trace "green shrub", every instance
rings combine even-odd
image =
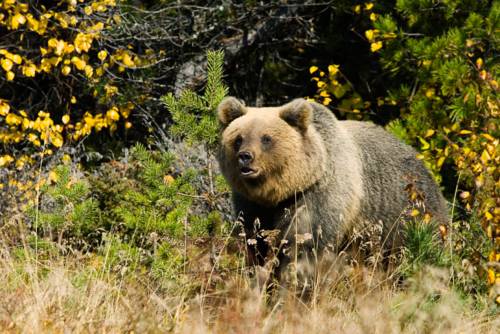
[[[61,241],[65,240],[69,243],[76,243],[83,242],[87,245],[90,241],[92,233],[101,226],[100,211],[98,203],[92,196],[88,182],[83,179],[78,179],[76,175],[71,175],[71,169],[67,166],[59,166],[51,174],[54,183],[42,186],[40,196],[35,204],[28,209],[28,215],[33,229],[42,235],[50,237],[50,239]]]

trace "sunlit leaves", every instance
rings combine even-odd
[[[106,112],[106,117],[111,120],[114,121],[120,120],[119,119],[120,117],[118,112],[118,108],[116,106],[114,107],[113,107]]]
[[[353,11],[360,22],[358,36],[366,39],[366,46],[373,54],[372,60],[384,69],[380,73],[386,79],[395,79],[395,84],[388,83],[387,87],[392,87],[385,96],[376,98],[379,112],[398,110],[397,118],[387,125],[388,130],[420,151],[418,156],[432,172],[436,179],[449,187],[451,182],[458,182],[451,186],[459,191],[457,200],[468,219],[458,223],[467,225],[469,229],[486,232],[489,239],[481,239],[484,247],[481,256],[485,257],[484,249],[490,248],[494,254],[500,254],[500,160],[498,151],[500,132],[500,109],[497,96],[499,91],[498,66],[495,57],[500,6],[496,4],[477,2],[471,7],[470,2],[464,1],[443,2],[439,14],[430,19],[433,14],[423,9],[428,7],[428,1],[402,1],[396,1],[395,9],[387,10],[377,4],[368,3],[355,5]],[[495,285],[500,281],[497,258],[488,270],[482,260],[474,260],[481,279]],[[328,82],[315,73],[316,80]],[[456,17],[456,12],[463,12],[463,17]],[[340,109],[335,100],[333,104],[336,110]],[[320,90],[325,91],[328,85],[322,85]],[[327,95],[319,93],[317,98],[323,98]]]
[[[68,124],[70,120],[70,116],[67,114],[65,115],[63,115],[62,120],[61,118],[63,124]]]
[[[101,61],[104,61],[107,57],[108,54],[106,50],[101,50],[100,52],[99,50],[98,57]]]
[[[11,70],[13,66],[13,62],[9,59],[3,58],[5,59],[0,60],[0,64],[3,69],[7,72]]]
[[[37,71],[36,65],[33,64],[33,63],[29,63],[22,67],[22,72],[24,76],[29,77],[34,77],[36,74],[36,69]]]
[[[8,114],[10,109],[10,105],[5,101],[1,99],[0,100],[0,116],[6,116]]]
[[[376,52],[382,48],[383,44],[383,42],[381,41],[376,41],[378,42],[371,43],[370,48],[371,52]]]
[[[340,65],[336,64],[332,64],[327,67],[327,71],[322,71],[318,66],[311,66],[309,71],[312,75],[311,80],[316,83],[317,91],[315,96],[310,99],[321,103],[326,106],[332,105],[343,114],[345,113],[356,119],[360,119],[362,116],[361,110],[365,110],[370,107],[370,102],[365,102],[360,98],[359,94],[355,92],[353,87],[340,71]]]
[[[78,53],[87,52],[90,48],[92,44],[93,38],[92,34],[79,33],[75,36],[74,43],[75,49]]]
[[[14,72],[10,71],[9,71],[6,73],[6,77],[7,81],[12,81],[15,77],[15,76]]]
[[[62,67],[61,72],[62,74],[66,76],[70,74],[71,70],[71,67],[67,65],[66,65]]]
[[[459,198],[466,212],[479,218],[479,223],[490,239],[492,251],[497,254],[500,249],[500,239],[496,231],[500,232],[500,182],[499,131],[500,127],[497,96],[498,90],[498,70],[486,48],[494,40],[490,30],[485,28],[486,17],[479,13],[469,13],[465,27],[452,27],[435,38],[421,39],[408,38],[395,45],[403,49],[407,54],[409,66],[405,75],[412,73],[420,83],[409,101],[409,112],[401,112],[407,121],[406,125],[411,132],[421,136],[431,128],[436,133],[423,142],[419,136],[423,158],[435,174],[439,175],[445,165],[454,168],[460,176],[460,182],[457,186],[462,190]],[[494,267],[488,269],[488,283],[496,284],[495,277],[500,277],[500,272]],[[500,7],[492,6],[489,10],[497,16]],[[393,59],[384,59],[385,63],[392,64]],[[417,119],[426,119],[426,123],[417,123]],[[413,63],[417,59],[422,59]]]
[[[10,24],[10,28],[15,30],[16,29],[17,29],[26,22],[26,20],[25,16],[20,13],[17,13],[12,16],[11,17]]]
[[[2,155],[4,156],[0,156],[0,167],[2,167],[6,166],[15,160],[14,159],[12,156],[8,155]]]
[[[37,83],[43,76],[43,85],[59,85],[66,88],[52,95],[59,103],[53,107],[50,103],[43,105],[29,101],[0,99],[0,141],[15,160],[18,168],[31,160],[22,160],[14,154],[20,149],[33,154],[51,155],[54,149],[61,148],[68,140],[78,140],[92,133],[106,129],[113,131],[117,129],[117,123],[128,118],[134,108],[133,104],[122,98],[118,99],[118,87],[110,80],[102,77],[106,70],[122,71],[143,63],[138,55],[128,48],[111,51],[104,49],[100,41],[102,32],[118,22],[119,18],[115,12],[109,10],[117,4],[114,0],[88,0],[79,12],[79,1],[62,1],[43,6],[35,2],[23,3],[11,0],[6,0],[1,3],[0,27],[8,32],[7,39],[0,49],[0,74],[8,84],[14,84],[13,91],[24,85],[27,79]],[[92,88],[95,108],[88,112],[80,102],[89,103],[84,99],[76,99],[82,94],[89,94],[82,87]],[[133,125],[128,121],[122,124],[127,129]],[[8,164],[11,159],[4,159],[4,165]],[[6,144],[20,144],[15,146]]]
[[[86,65],[84,68],[85,75],[89,78],[91,78],[93,74],[94,70],[93,69],[90,65]]]
[[[58,55],[62,55],[65,48],[65,44],[66,44],[63,40],[59,40],[54,38],[52,38],[48,40],[48,47],[53,50],[54,54]]]
[[[22,123],[22,118],[19,116],[13,113],[9,113],[5,118],[6,125],[7,124],[12,126],[16,126]]]
[[[79,70],[84,70],[86,65],[87,65],[84,59],[83,59],[79,57],[75,56],[71,58],[71,63]]]

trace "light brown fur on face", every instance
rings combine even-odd
[[[250,199],[265,206],[275,206],[280,202],[293,196],[309,187],[320,179],[325,169],[326,153],[325,148],[317,131],[310,124],[309,104],[302,100],[297,100],[281,107],[269,108],[247,108],[230,98],[229,101],[223,102],[219,108],[219,119],[225,127],[222,132],[221,147],[221,168],[223,173],[235,190]],[[251,178],[242,176],[238,159],[238,152],[251,152],[253,159],[249,167],[257,171],[256,176]],[[268,136],[272,139],[269,145],[264,144],[262,140],[263,136]],[[235,141],[241,137],[241,146],[235,147]]]

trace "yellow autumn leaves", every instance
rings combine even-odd
[[[498,149],[500,145],[500,139],[493,135],[496,128],[494,115],[496,111],[495,103],[485,104],[489,107],[485,110],[488,121],[485,126],[480,128],[476,127],[472,124],[467,129],[465,124],[456,122],[449,126],[444,126],[438,130],[430,129],[420,138],[421,150],[420,158],[424,160],[430,169],[438,173],[446,161],[453,164],[461,176],[470,186],[467,190],[460,191],[457,196],[462,203],[462,207],[469,213],[475,212],[480,223],[487,236],[492,242],[492,249],[489,256],[498,260],[500,245],[500,200],[498,196],[498,189],[500,189],[500,155]],[[487,280],[490,285],[500,284],[500,271],[491,266],[487,271]],[[424,94],[428,98],[433,98],[435,94],[429,94],[427,89]],[[446,144],[442,145],[443,139]],[[485,97],[487,102],[489,97]]]
[[[13,71],[14,66],[16,65],[20,65],[23,61],[22,57],[20,55],[11,53],[6,50],[2,49],[0,49],[0,65],[4,72],[5,70],[5,76],[8,81],[12,81],[14,79],[15,75]],[[27,66],[23,66],[23,70],[25,67]]]
[[[105,114],[100,114],[94,115],[89,112],[85,112],[81,121],[76,122],[74,126],[70,124],[69,128],[73,129],[72,138],[76,140],[90,134],[94,131],[98,132],[106,128],[112,131],[116,130],[117,126],[116,124],[121,118],[126,119],[129,117],[131,111],[134,107],[132,103],[128,103],[122,107],[114,106],[107,110]],[[125,128],[131,128],[131,123],[127,121],[125,124]],[[63,124],[65,120],[69,121],[69,116],[66,115],[62,118]],[[67,116],[66,120],[64,117]]]
[[[76,36],[74,40],[74,43],[75,49],[78,53],[87,52],[90,48],[92,44],[93,39],[95,35],[91,34],[87,34],[79,32]]]
[[[372,52],[376,52],[382,48],[383,46],[384,41],[388,41],[396,38],[397,34],[393,32],[381,33],[380,34],[380,30],[376,29],[369,29],[365,31],[365,36],[368,42],[370,42],[370,51]]]
[[[395,32],[386,32],[381,34],[379,29],[373,28],[375,29],[369,29],[365,31],[365,36],[367,40],[370,44],[370,51],[374,53],[379,51],[383,47],[384,43],[391,40],[396,38],[397,36]],[[359,5],[354,6],[353,9],[356,14],[360,14],[363,12],[367,13],[371,22],[376,25],[377,21],[380,15],[372,11],[374,7],[374,3],[370,2],[363,5],[365,6]]]
[[[2,101],[1,113],[4,117],[5,124],[9,126],[10,132],[0,132],[0,142],[7,143],[18,143],[23,140],[27,140],[36,146],[42,146],[42,140],[44,144],[51,144],[56,147],[61,147],[63,143],[62,135],[63,127],[60,125],[56,125],[50,117],[49,113],[42,111],[39,112],[37,118],[33,120],[30,119],[25,111],[21,110],[17,113],[12,112],[12,111],[5,101]],[[4,165],[9,163],[11,160],[4,160]]]
[[[313,75],[312,80],[315,81],[318,89],[318,96],[316,97],[318,101],[325,105],[329,105],[332,101],[331,94],[334,94],[334,91],[340,84],[337,79],[337,76],[339,72],[339,65],[328,65],[328,75],[324,72],[320,70],[317,66],[310,66],[309,72]]]
[[[340,65],[336,64],[332,64],[327,67],[327,71],[322,71],[318,66],[310,66],[309,71],[312,76],[311,80],[316,83],[317,91],[315,95],[310,99],[321,103],[326,106],[330,105],[335,100],[335,109],[344,114],[348,114],[348,116],[357,119],[362,118],[361,110],[365,110],[370,107],[371,103],[362,99],[360,95],[356,92],[351,84],[340,71]]]
[[[83,53],[88,51],[92,45],[93,36],[89,34],[78,33],[73,44],[67,42],[61,39],[51,38],[47,41],[47,47],[40,47],[40,62],[37,64],[31,60],[18,54],[12,53],[5,49],[0,49],[0,65],[8,81],[12,81],[16,75],[16,66],[20,65],[19,72],[26,77],[35,77],[37,73],[43,72],[49,73],[59,66],[62,74],[66,76],[70,74],[72,70],[71,64],[78,70],[83,72],[86,77],[91,78],[94,73],[94,68],[89,64],[90,58],[88,55]],[[116,56],[111,56],[110,63],[123,60],[127,67],[133,67],[137,61],[132,61],[133,57],[127,50],[118,50]],[[95,72],[99,77],[104,73],[104,69],[110,66],[110,64],[103,64],[102,67],[98,67]],[[98,54],[98,58],[102,63],[108,56],[107,51],[101,50]],[[75,53],[82,53],[82,55],[72,55]]]
[[[127,129],[133,125],[128,119],[135,105],[119,97],[119,89],[111,80],[102,78],[107,70],[123,71],[145,63],[140,57],[132,52],[130,46],[110,51],[99,48],[102,37],[101,32],[119,21],[119,17],[110,12],[107,20],[102,20],[102,16],[95,16],[95,13],[104,13],[116,5],[115,0],[87,1],[83,12],[78,10],[81,1],[70,0],[42,6],[37,3],[23,3],[13,0],[4,0],[0,5],[0,30],[9,31],[10,43],[4,43],[0,51],[0,76],[17,85],[19,80],[37,80],[42,77],[47,82],[54,80],[65,85],[69,89],[57,92],[57,99],[63,102],[54,110],[49,110],[51,105],[25,105],[24,101],[10,100],[4,96],[0,100],[0,143],[10,148],[14,144],[22,145],[26,148],[31,147],[31,157],[25,158],[12,153],[0,155],[0,168],[15,164],[16,168],[28,162],[39,153],[52,154],[52,150],[62,147],[67,140],[78,140],[92,133],[103,129],[116,130],[118,122],[123,122],[123,126]],[[96,98],[96,110],[88,110],[77,101],[82,85],[90,89],[91,97]]]
[[[98,57],[101,61],[102,62],[106,59],[108,54],[106,50],[101,50],[100,52],[99,50],[97,57],[98,55]]]
[[[362,5],[358,5],[354,6],[354,11],[356,14],[360,14],[362,11],[363,10],[370,11],[374,7],[374,3],[370,2],[369,2]]]
[[[10,30],[28,29],[46,38],[47,44],[39,49],[41,58],[31,54],[21,55],[6,49],[0,49],[0,65],[4,72],[4,77],[9,81],[14,80],[17,75],[21,74],[26,77],[33,77],[40,72],[48,73],[59,67],[61,72],[65,77],[72,73],[72,64],[87,77],[102,76],[109,63],[97,68],[91,67],[88,53],[93,46],[94,40],[99,39],[101,31],[106,28],[105,24],[99,20],[93,23],[89,17],[81,17],[76,8],[77,1],[62,2],[57,5],[60,12],[53,8],[47,9],[42,6],[44,11],[33,10],[29,4],[23,4],[13,0],[5,0],[0,7],[6,12],[0,14],[0,27],[4,26]],[[90,1],[85,10],[87,16],[95,12],[106,12],[108,8],[116,5],[116,0],[104,0],[102,1]],[[116,58],[111,57],[110,62],[121,62],[120,67],[133,67],[138,62],[137,57],[125,50],[119,50]],[[107,57],[107,51],[101,50],[97,56],[102,63]],[[57,36],[68,35],[73,37],[66,40]],[[16,65],[20,65],[24,63],[17,71]],[[68,30],[63,34],[61,30]],[[19,37],[23,39],[23,33]]]
[[[7,144],[19,143],[23,140],[29,142],[36,147],[42,146],[60,148],[64,142],[63,134],[65,130],[73,139],[78,139],[89,134],[93,131],[100,131],[105,128],[116,130],[116,122],[122,118],[127,120],[134,105],[130,103],[120,107],[114,106],[107,110],[105,114],[92,115],[89,111],[85,113],[82,120],[78,122],[74,125],[70,123],[71,118],[69,114],[63,115],[61,119],[62,124],[56,124],[48,111],[40,111],[35,119],[31,119],[24,110],[13,112],[6,100],[0,100],[0,115],[3,119],[4,123],[9,127],[9,131],[0,131],[0,142]],[[6,166],[16,160],[9,154],[1,156],[0,167]],[[126,121],[125,127],[130,129],[131,123]],[[46,149],[43,153],[52,154],[52,150]]]

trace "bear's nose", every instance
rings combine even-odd
[[[253,155],[251,152],[245,151],[243,151],[238,153],[238,162],[242,165],[247,165],[251,162],[253,161]]]

